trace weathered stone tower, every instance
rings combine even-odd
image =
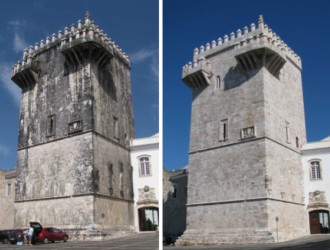
[[[20,122],[19,129],[17,171],[18,171],[15,207],[15,226],[28,226],[30,221],[37,221],[44,225],[53,225],[68,230],[76,230],[76,235],[89,235],[96,233],[112,234],[118,231],[132,230],[134,224],[133,211],[132,171],[130,162],[129,141],[134,135],[130,75],[130,63],[128,57],[92,20],[87,12],[84,24],[80,19],[77,26],[72,23],[70,31],[66,26],[64,34],[60,31],[53,35],[24,51],[23,61],[13,65],[12,79],[22,90]]]
[[[306,221],[304,208],[303,177],[301,161],[300,146],[306,142],[301,73],[301,60],[264,22],[260,15],[257,28],[253,23],[250,30],[246,27],[230,35],[194,50],[193,61],[183,67],[183,80],[193,91],[189,161],[189,170],[187,216],[187,229],[179,242],[191,244],[211,243],[260,242],[275,242],[301,236],[306,234]]]

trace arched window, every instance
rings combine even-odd
[[[150,161],[149,157],[142,157],[139,159],[139,163],[140,167],[139,168],[140,172],[140,176],[147,176],[151,175],[150,162]]]
[[[216,77],[216,84],[215,89],[220,89],[221,87],[221,79],[219,75]]]
[[[318,180],[322,179],[321,172],[321,167],[320,160],[311,160],[310,163],[310,179],[313,180]]]
[[[7,188],[7,196],[11,196],[12,190],[12,188],[11,183],[8,183]]]

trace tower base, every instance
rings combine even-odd
[[[82,195],[80,196],[75,196],[51,198],[25,201],[16,201],[15,206],[15,227],[20,228],[28,228],[31,222],[38,222],[44,227],[51,226],[67,232],[70,240],[102,240],[115,238],[135,233],[135,229],[133,225],[133,206],[132,201],[115,199],[109,197],[94,195]]]
[[[69,234],[70,240],[83,241],[97,241],[108,240],[110,239],[123,237],[129,235],[136,234],[136,231],[132,228],[112,229],[108,228],[108,229],[104,228],[92,227],[83,227],[79,228],[63,228],[63,231],[67,232]]]
[[[231,231],[199,230],[186,230],[184,234],[177,240],[175,244],[179,246],[202,245],[217,245],[226,244],[249,243],[273,243],[277,240],[272,233],[268,231],[241,231],[237,230],[235,231]]]

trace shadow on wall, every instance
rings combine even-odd
[[[187,210],[186,206],[187,200],[187,182],[188,176],[185,170],[178,170],[171,172],[165,172],[163,176],[163,234],[164,244],[170,245],[174,244],[178,237],[182,235],[186,229],[186,222]]]
[[[236,64],[236,66],[230,68],[225,75],[223,79],[224,83],[224,88],[223,86],[224,91],[226,91],[240,86],[253,77],[258,73],[261,68],[261,66],[260,66],[255,69],[251,70],[245,70],[239,65],[241,64]],[[210,86],[203,86],[203,87],[196,89],[193,90],[193,100],[199,96],[205,89],[209,87]],[[216,81],[216,74],[214,74],[211,79],[210,78],[211,84]]]

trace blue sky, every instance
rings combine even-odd
[[[302,74],[307,135],[308,142],[320,140],[330,135],[330,60],[329,32],[330,18],[330,2],[325,0],[304,1],[282,0],[271,1],[253,0],[206,0],[202,1],[190,0],[164,0],[163,15],[163,99],[163,157],[164,167],[169,170],[179,168],[188,164],[191,97],[191,90],[182,83],[181,78],[182,66],[192,59],[194,49],[225,35],[249,25],[253,22],[257,24],[259,15],[262,14],[266,24],[282,38],[302,59],[303,70]]]
[[[86,0],[58,0],[54,1],[46,0],[16,0],[14,1],[2,1],[0,11],[0,122],[0,168],[5,169],[14,168],[16,163],[18,127],[20,93],[20,89],[11,82],[11,68],[13,64],[22,58],[22,53],[25,48],[57,32],[74,23],[80,19],[84,20],[86,10],[90,10],[91,17],[123,50],[131,57],[131,75],[135,121],[136,137],[143,137],[150,136],[158,132],[158,113],[159,108],[158,95],[158,0],[98,0],[94,1]]]

